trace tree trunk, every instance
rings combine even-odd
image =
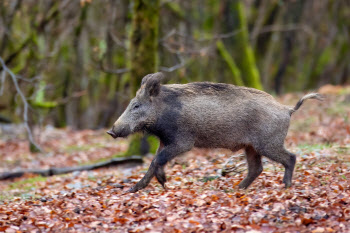
[[[158,31],[159,9],[159,0],[133,0],[133,14],[130,41],[130,47],[129,64],[130,72],[129,76],[130,82],[130,94],[134,96],[141,83],[142,78],[147,74],[156,72],[157,68],[158,52]],[[128,150],[125,155],[143,154],[147,153],[144,148],[149,148],[149,146],[146,142],[146,138],[142,140],[142,135],[133,135]]]
[[[244,85],[242,80],[241,77],[241,73],[232,57],[226,49],[225,46],[221,40],[218,40],[216,44],[218,52],[222,57],[223,59],[227,64],[231,72],[232,78],[234,84],[237,85],[243,86]]]
[[[238,67],[240,68],[242,76],[247,86],[259,89],[263,89],[260,79],[259,72],[256,65],[254,53],[250,44],[249,43],[247,24],[245,16],[244,7],[242,1],[238,0],[232,0],[232,13],[235,17],[236,26],[237,34],[235,38],[235,52],[240,58],[236,59]]]
[[[157,67],[157,63],[158,41],[158,31],[159,9],[159,0],[134,0],[133,14],[131,34],[130,43],[130,71],[131,91],[131,95],[135,94],[141,83],[142,78],[147,74],[151,73],[156,72]]]

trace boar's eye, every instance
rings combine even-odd
[[[134,110],[140,107],[140,104],[135,104],[132,109]]]

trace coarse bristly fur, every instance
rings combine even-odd
[[[246,188],[259,176],[263,169],[261,157],[265,156],[274,161],[281,163],[285,168],[283,182],[287,188],[291,186],[293,172],[296,161],[296,156],[285,149],[284,142],[289,126],[291,115],[308,99],[315,99],[322,100],[321,94],[313,93],[309,94],[300,99],[294,108],[280,104],[270,95],[265,92],[250,88],[221,83],[199,82],[184,84],[176,84],[162,85],[161,80],[165,77],[161,72],[145,76],[142,81],[141,87],[124,112],[115,123],[108,133],[113,137],[125,137],[135,132],[143,131],[157,136],[160,140],[160,147],[145,176],[129,191],[135,192],[146,187],[154,175],[164,188],[166,180],[164,169],[165,164],[178,155],[188,151],[194,147],[207,148],[226,148],[234,151],[245,149],[248,167],[248,176],[239,184],[239,188]]]

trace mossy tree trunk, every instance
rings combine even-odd
[[[131,95],[134,96],[141,83],[142,78],[147,74],[156,72],[158,59],[158,42],[159,0],[134,0],[133,2],[132,23],[130,39],[130,44],[129,65],[130,71],[129,75]],[[149,148],[147,144],[153,144],[155,143],[147,143],[148,139],[142,139],[142,135],[133,135],[128,150],[125,155],[145,154]],[[151,145],[151,149],[154,147]]]
[[[225,47],[224,43],[220,40],[218,40],[216,44],[217,48],[218,51],[221,56],[228,66],[230,70],[232,75],[233,84],[243,86],[244,84],[241,78],[241,73],[232,57]]]
[[[132,26],[130,40],[130,56],[129,54],[130,61],[130,72],[131,90],[131,94],[134,95],[139,87],[142,79],[145,75],[151,73],[156,72],[157,68],[158,52],[158,31],[159,9],[159,0],[133,0]]]
[[[261,89],[263,88],[261,82],[259,72],[256,65],[254,53],[250,44],[249,43],[248,32],[246,18],[244,10],[243,2],[240,0],[232,0],[231,8],[233,14],[235,18],[237,34],[235,38],[235,52],[239,57],[236,56],[236,60],[237,64],[241,71],[242,76],[246,85],[250,87]]]

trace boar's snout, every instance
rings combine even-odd
[[[131,135],[131,131],[129,126],[127,125],[122,125],[116,124],[118,125],[114,125],[111,130],[107,131],[107,135],[108,134],[114,138],[121,137],[127,137],[130,133]]]
[[[106,132],[106,133],[113,137],[113,138],[117,138],[117,136],[113,131],[112,129]]]

